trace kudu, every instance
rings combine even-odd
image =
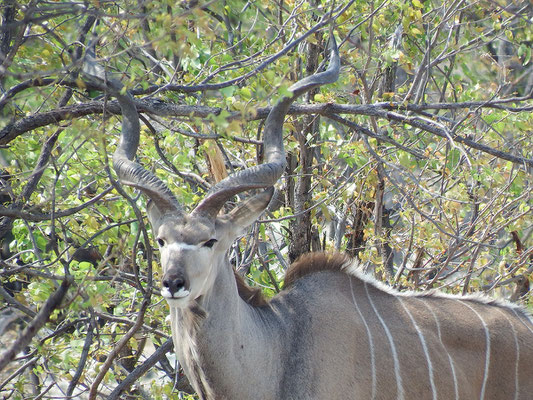
[[[170,307],[171,327],[176,354],[187,376],[201,399],[278,399],[533,399],[533,324],[526,312],[517,306],[480,297],[463,297],[432,293],[401,293],[388,288],[359,272],[346,257],[337,254],[313,253],[300,259],[288,269],[284,290],[273,298],[260,304],[249,299],[251,293],[234,274],[227,253],[234,240],[253,224],[266,208],[273,194],[272,188],[284,171],[285,159],[282,136],[284,118],[292,102],[308,90],[337,80],[340,64],[338,52],[334,44],[328,69],[298,82],[291,87],[292,95],[279,101],[269,113],[264,126],[264,163],[238,172],[217,183],[191,213],[187,214],[165,184],[154,175],[133,161],[139,142],[139,121],[132,95],[122,90],[119,81],[107,80],[106,87],[119,101],[123,116],[121,141],[113,157],[115,170],[122,183],[133,186],[149,197],[148,216],[158,243],[163,271],[162,292]],[[225,214],[219,215],[224,204],[236,194],[252,189],[265,189]],[[86,73],[102,80],[103,70],[89,61]]]

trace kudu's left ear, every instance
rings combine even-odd
[[[227,220],[232,224],[236,236],[241,235],[249,226],[255,222],[268,206],[274,193],[274,188],[270,187],[262,192],[250,198],[241,204],[234,208],[231,212],[226,215]]]

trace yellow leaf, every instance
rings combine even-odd
[[[82,79],[78,77],[76,80],[76,84],[79,89],[85,89],[86,87],[85,83]]]
[[[87,226],[88,226],[93,229],[98,229],[99,225],[95,217],[93,216],[91,216],[87,218],[85,222]]]
[[[242,133],[242,127],[239,121],[235,120],[234,120],[227,126],[226,131],[226,132],[229,136],[234,135],[238,135]]]
[[[308,43],[309,43],[317,45],[318,43],[316,38],[312,35],[310,36],[306,39]]]
[[[206,141],[206,152],[208,160],[209,169],[211,174],[216,182],[218,182],[225,178],[228,175],[226,170],[223,156],[221,151],[217,145],[214,141]]]

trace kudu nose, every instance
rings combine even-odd
[[[176,278],[163,280],[162,284],[165,287],[173,294],[177,292],[184,287],[185,283],[185,281],[182,277],[178,277]]]
[[[189,292],[186,287],[186,282],[183,276],[172,276],[163,279],[162,283],[163,289],[166,289],[166,292],[172,297],[182,297],[187,296]]]

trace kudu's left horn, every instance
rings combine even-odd
[[[113,166],[121,183],[137,188],[150,198],[161,213],[182,213],[181,206],[166,184],[153,174],[134,161],[135,155],[139,144],[140,128],[139,118],[132,95],[126,90],[120,81],[109,77],[105,70],[96,60],[93,51],[89,49],[86,54],[83,67],[83,73],[95,84],[105,90],[111,95],[117,98],[122,114],[122,129],[120,141],[113,156]]]

